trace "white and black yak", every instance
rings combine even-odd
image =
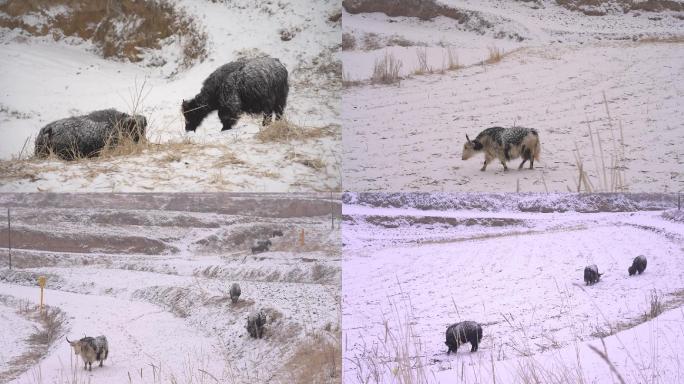
[[[446,339],[445,343],[448,347],[447,355],[452,352],[456,353],[460,345],[466,343],[471,343],[471,352],[476,352],[483,335],[483,331],[481,325],[473,321],[464,321],[462,322],[456,323],[449,326],[446,331]]]
[[[541,146],[538,133],[535,129],[519,127],[506,128],[500,127],[493,127],[483,130],[473,141],[466,135],[467,140],[463,147],[462,160],[467,160],[480,152],[484,152],[485,156],[484,164],[480,170],[485,171],[488,164],[494,159],[499,159],[503,166],[505,171],[509,170],[505,162],[522,156],[523,160],[517,169],[522,169],[526,161],[530,162],[530,169],[533,169],[534,161],[539,159],[541,151]]]
[[[647,260],[645,256],[641,255],[640,255],[635,258],[634,257],[633,263],[628,269],[629,275],[631,276],[637,274],[635,273],[642,274],[646,268],[647,264]]]
[[[85,337],[76,341],[70,341],[66,338],[67,341],[71,346],[76,354],[81,356],[85,364],[84,369],[92,370],[92,362],[96,361],[100,362],[99,366],[103,367],[103,361],[107,359],[109,351],[107,340],[105,336],[99,336],[95,338],[91,337]]]
[[[264,252],[269,250],[269,248],[272,244],[272,242],[268,239],[266,240],[258,240],[251,248],[252,255],[253,254]]]
[[[231,129],[242,113],[263,114],[263,125],[270,123],[274,114],[277,120],[282,117],[286,104],[289,90],[287,69],[277,58],[261,57],[250,59],[241,59],[224,65],[215,70],[204,82],[200,92],[192,99],[182,101],[182,111],[185,118],[185,131],[195,131],[206,116],[214,110],[218,110],[218,116],[222,124],[222,130]]]
[[[592,285],[598,282],[600,278],[603,274],[598,272],[598,267],[594,264],[586,267],[585,266],[584,273],[584,280],[586,285]]]
[[[147,121],[145,117],[140,115],[131,115],[112,109],[93,111],[90,114],[62,119],[49,123],[41,129],[36,138],[34,152],[37,157],[45,157],[52,153],[65,160],[72,160],[77,158],[97,156],[106,145],[114,146],[122,139],[127,138],[137,142],[144,138]]]

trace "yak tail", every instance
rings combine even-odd
[[[539,160],[540,159],[541,149],[541,144],[539,140],[537,138],[537,142],[535,146],[533,156],[535,160]]]

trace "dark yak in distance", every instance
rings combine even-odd
[[[639,255],[633,260],[633,264],[628,268],[628,271],[630,276],[635,275],[638,271],[638,274],[642,274],[646,268],[647,264],[647,260],[645,256],[641,255]]]
[[[586,285],[592,285],[599,281],[601,275],[603,274],[598,272],[598,267],[594,264],[589,266],[585,267],[584,272],[584,280]]]
[[[458,348],[462,344],[467,343],[471,343],[471,352],[475,352],[478,350],[478,346],[482,338],[483,333],[481,325],[473,321],[465,321],[453,324],[446,329],[446,339],[445,343],[448,347],[447,355],[452,352],[456,353]]]
[[[218,116],[222,124],[222,131],[231,129],[242,113],[263,114],[263,125],[270,123],[274,114],[277,120],[282,117],[286,104],[289,90],[287,69],[277,58],[261,57],[250,59],[241,59],[224,65],[215,70],[204,82],[200,93],[190,100],[182,100],[182,111],[186,121],[185,131],[195,131],[207,115],[214,110],[218,110]]]

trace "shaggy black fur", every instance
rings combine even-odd
[[[233,283],[229,292],[230,296],[232,302],[235,303],[239,300],[239,296],[241,295],[241,289],[239,284],[237,283]]]
[[[266,317],[263,312],[259,311],[248,316],[246,328],[250,336],[254,338],[263,338],[264,325],[266,324]]]
[[[452,352],[456,353],[458,348],[462,344],[467,343],[471,343],[471,352],[474,352],[478,350],[478,345],[482,338],[483,333],[481,325],[473,321],[465,321],[456,323],[448,327],[446,331],[446,339],[445,343],[448,347],[448,354]]]
[[[639,255],[633,260],[633,264],[628,269],[629,275],[631,276],[637,273],[642,274],[646,268],[647,264],[647,260],[645,256],[641,255]]]
[[[214,110],[218,110],[218,115],[224,130],[231,129],[242,113],[263,114],[263,126],[271,122],[274,113],[277,120],[281,118],[285,108],[289,91],[287,70],[278,59],[267,57],[262,57],[251,59],[243,59],[223,65],[213,72],[204,82],[200,93],[190,100],[183,100],[182,109],[186,124],[185,131],[195,131],[207,115]]]
[[[596,264],[585,267],[584,272],[584,280],[586,285],[592,285],[599,281],[600,277],[602,274],[598,272],[598,268],[597,268]]]
[[[90,157],[97,156],[106,145],[116,145],[119,138],[127,136],[136,142],[145,137],[145,131],[147,124],[146,117],[139,115],[131,115],[111,109],[93,111],[87,115],[66,118],[52,122],[42,128],[36,138],[34,152],[37,157],[47,157],[51,152],[63,159],[70,160],[81,157]]]
[[[269,248],[272,244],[270,240],[257,240],[256,245],[251,247],[252,254],[264,252],[269,250]]]

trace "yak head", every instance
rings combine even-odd
[[[205,110],[205,105],[201,104],[195,99],[189,100],[182,100],[182,112],[185,119],[185,130],[194,132],[207,114]]]
[[[480,141],[476,139],[471,141],[466,133],[466,138],[467,140],[463,147],[462,160],[467,160],[483,149],[483,145]]]
[[[69,341],[67,337],[65,337],[66,340],[70,345],[73,349],[76,355],[82,354],[81,353],[82,349],[84,345],[84,344],[81,340],[73,341]]]
[[[630,276],[634,275],[636,272],[636,268],[633,264],[632,266],[628,267],[628,272]]]

